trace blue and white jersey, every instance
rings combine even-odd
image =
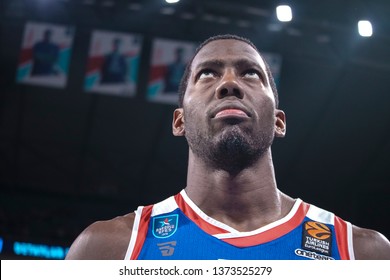
[[[140,206],[135,212],[135,219],[131,236],[125,259],[152,260],[215,260],[219,259],[250,260],[262,259],[267,260],[308,260],[312,259],[319,260],[354,259],[352,240],[352,225],[331,213],[297,199],[289,213],[281,219],[255,230],[247,232],[241,232],[208,216],[195,205],[186,194],[183,189],[180,193],[154,205]]]

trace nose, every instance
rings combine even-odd
[[[232,71],[228,71],[230,72],[225,73],[220,83],[216,89],[216,94],[218,98],[224,98],[230,96],[234,96],[240,99],[244,98],[243,97],[243,93],[237,81],[237,77]]]

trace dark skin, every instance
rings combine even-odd
[[[283,218],[291,209],[296,200],[278,190],[275,177],[270,146],[274,137],[284,137],[286,130],[286,120],[284,112],[275,108],[275,100],[266,74],[264,62],[256,50],[246,43],[238,40],[226,39],[213,41],[202,48],[193,60],[188,85],[183,102],[183,107],[174,111],[172,128],[174,136],[185,136],[189,144],[189,157],[186,193],[199,208],[211,217],[240,231],[251,231]],[[73,244],[66,258],[71,259],[124,259],[131,234],[134,217],[133,213],[107,221],[100,221],[93,224],[83,231]],[[353,226],[353,238],[355,259],[390,259],[390,242],[381,234],[375,231]],[[233,165],[237,160],[230,162],[228,158],[217,161],[215,154],[204,153],[203,144],[212,150],[220,144],[221,140],[230,135],[239,136],[247,141],[249,147],[265,146],[266,148],[241,161],[238,167]],[[262,143],[256,142],[261,138]]]

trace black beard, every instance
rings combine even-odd
[[[270,147],[273,141],[273,130],[261,133],[255,137],[248,135],[248,133],[244,133],[239,127],[233,126],[219,136],[217,140],[207,136],[205,137],[198,134],[194,138],[187,134],[187,140],[192,151],[214,169],[227,171],[229,174],[236,175],[241,171],[253,165]]]

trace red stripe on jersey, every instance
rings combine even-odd
[[[310,206],[309,204],[302,202],[293,217],[284,223],[268,230],[260,233],[249,236],[236,237],[221,239],[225,242],[238,247],[243,247],[252,246],[271,241],[276,239],[286,234],[300,225],[305,217]],[[179,207],[186,216],[188,217],[204,231],[209,234],[212,235],[227,233],[230,232],[226,230],[211,224],[200,217],[184,200],[180,193],[175,195],[175,199]]]
[[[148,230],[149,222],[151,215],[153,207],[153,205],[148,205],[150,206],[145,206],[142,211],[140,221],[138,227],[138,231],[136,240],[134,248],[132,254],[130,258],[132,260],[136,260],[138,257],[145,241]]]
[[[180,193],[179,193],[174,196],[176,202],[183,213],[189,218],[199,227],[204,231],[209,234],[212,235],[224,233],[228,233],[228,231],[217,226],[213,225],[206,221],[197,214],[184,200]]]
[[[292,218],[284,223],[265,231],[251,236],[247,236],[221,239],[225,242],[238,247],[244,247],[253,246],[268,242],[276,239],[286,234],[294,229],[300,225],[304,219],[308,210],[309,210],[310,205],[306,203],[302,202],[301,204]]]
[[[335,216],[334,223],[336,235],[336,238],[340,255],[341,259],[344,260],[348,260],[350,259],[348,247],[348,238],[347,223],[339,217]]]

